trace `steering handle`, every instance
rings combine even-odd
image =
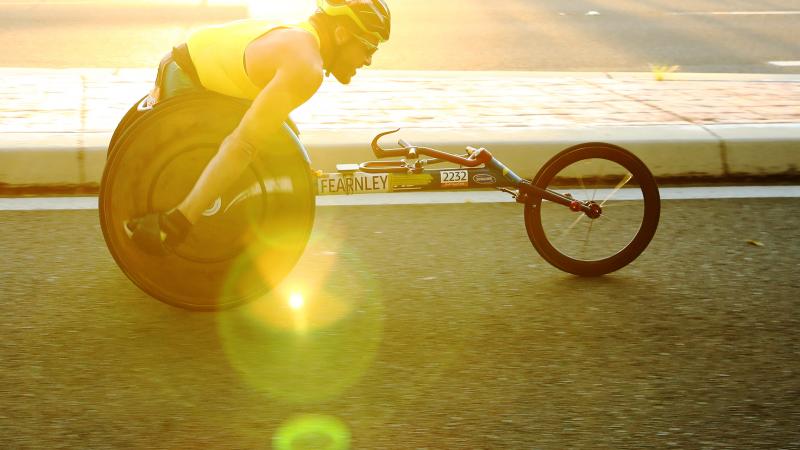
[[[402,139],[398,140],[402,148],[390,149],[381,148],[378,142],[381,137],[398,132],[401,129],[397,129],[380,133],[373,138],[371,146],[376,157],[380,158],[400,156],[407,156],[410,150],[415,150],[417,154],[426,155],[463,166],[470,167],[475,167],[489,162],[493,158],[490,152],[483,148],[472,151],[467,158],[431,148],[414,146]]]

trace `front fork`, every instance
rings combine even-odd
[[[570,194],[565,195],[533,185],[531,182],[520,177],[496,158],[493,158],[485,165],[501,173],[505,179],[518,189],[518,193],[516,198],[517,202],[527,204],[531,203],[532,198],[540,198],[568,207],[573,211],[578,212],[582,212],[593,219],[600,217],[602,213],[602,207],[594,201],[581,202],[573,198]]]

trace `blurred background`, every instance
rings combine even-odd
[[[690,1],[578,0],[566,2],[553,0],[395,0],[391,5],[394,19],[392,38],[374,60],[374,67],[382,69],[586,71],[650,71],[652,66],[679,66],[683,72],[776,73],[800,73],[800,52],[796,38],[800,1],[728,1],[714,0]],[[10,67],[153,67],[173,44],[181,42],[191,30],[202,25],[250,17],[266,17],[289,21],[305,19],[315,8],[315,0],[205,0],[150,0],[20,1],[0,0],[0,65]]]

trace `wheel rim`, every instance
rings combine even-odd
[[[614,256],[626,248],[638,234],[644,218],[644,191],[641,184],[631,172],[617,162],[596,158],[578,160],[558,171],[548,183],[546,188],[569,196],[582,203],[589,203],[600,209],[599,217],[593,218],[583,211],[577,212],[544,199],[541,204],[540,211],[543,233],[556,251],[570,258],[582,261],[600,261]]]

